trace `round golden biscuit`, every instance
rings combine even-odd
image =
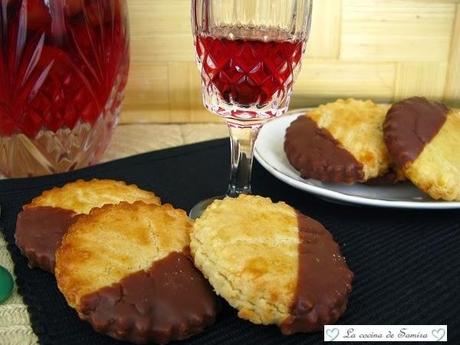
[[[238,310],[238,316],[257,324],[277,324],[285,334],[320,330],[323,324],[335,322],[346,308],[348,294],[351,290],[352,273],[348,269],[337,245],[328,231],[320,224],[312,219],[302,215],[283,202],[272,203],[270,199],[256,196],[241,195],[237,198],[227,198],[214,201],[195,222],[191,236],[191,250],[196,265],[208,279],[218,295],[222,296],[232,306]],[[302,255],[308,251],[310,256]]]
[[[72,225],[64,236],[61,245],[56,254],[56,263],[55,274],[60,289],[65,296],[70,306],[77,307],[82,296],[119,281],[128,274],[147,269],[156,261],[175,251],[181,252],[189,243],[189,234],[192,224],[184,211],[175,209],[167,204],[155,207],[141,202],[130,204],[122,202],[117,208],[112,205],[107,205],[100,208],[93,209],[88,217],[82,216]]]
[[[61,242],[63,236],[69,227],[80,215],[89,213],[91,209],[108,204],[116,204],[123,201],[131,203],[140,200],[150,204],[160,204],[160,200],[154,193],[142,190],[134,185],[128,185],[123,181],[93,179],[89,181],[80,180],[66,184],[62,187],[45,191],[39,196],[23,207],[17,218],[15,237],[17,246],[28,260],[31,267],[38,267],[53,274],[55,263],[55,253]]]
[[[446,122],[432,141],[428,144],[420,155],[410,166],[405,169],[405,175],[420,189],[429,195],[434,199],[441,199],[449,201],[460,201],[460,155],[457,150],[460,146],[460,113],[457,111],[451,111],[448,116]]]
[[[391,155],[408,179],[424,192],[434,199],[441,199],[449,201],[460,200],[460,155],[458,151],[460,144],[460,111],[448,108],[439,102],[433,102],[421,97],[414,97],[400,101],[393,105],[389,111],[385,123],[385,140]]]
[[[93,179],[89,181],[79,180],[66,184],[62,187],[58,187],[45,191],[39,196],[33,199],[30,204],[24,207],[56,207],[72,211],[79,214],[87,214],[95,207],[100,207],[106,204],[116,204],[123,201],[129,202],[142,201],[153,204],[160,204],[160,200],[154,193],[143,190],[134,185],[129,185],[122,181],[103,179]]]
[[[217,309],[215,297],[209,284],[194,266],[188,252],[189,236],[192,223],[183,210],[175,209],[169,204],[159,206],[136,202],[132,204],[123,202],[116,205],[108,205],[94,209],[87,215],[80,216],[63,238],[61,247],[57,250],[55,274],[58,286],[70,306],[76,309],[81,319],[89,321],[95,330],[121,340],[126,340],[140,344],[152,342],[165,343],[170,341],[183,339],[202,331],[204,327],[213,322]]]
[[[344,100],[340,99],[335,102],[322,105],[308,112],[291,123],[286,132],[284,148],[288,159],[292,166],[305,178],[312,178],[327,182],[351,183],[364,181],[387,174],[391,164],[387,149],[384,142],[382,129],[387,107],[382,105],[377,105],[370,100],[366,101],[351,99]]]
[[[391,162],[383,138],[383,133],[382,129],[385,118],[387,107],[382,105],[378,105],[369,100],[366,101],[351,99],[344,100],[340,99],[335,102],[322,105],[308,113],[308,116],[315,121],[319,128],[325,129],[348,151],[362,164],[365,180],[382,175],[388,171]]]

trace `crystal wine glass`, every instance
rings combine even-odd
[[[224,119],[229,129],[231,148],[231,159],[230,180],[227,192],[228,197],[251,193],[251,176],[254,144],[260,129],[267,121],[285,113],[288,109],[293,83],[300,69],[302,56],[309,36],[312,8],[312,0],[192,0],[192,27],[197,63],[201,73],[203,102],[206,108]],[[191,211],[191,216],[196,218],[213,199],[208,199],[197,204]]]

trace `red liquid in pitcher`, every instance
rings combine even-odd
[[[236,105],[262,107],[277,98],[283,99],[291,89],[295,72],[301,59],[303,47],[303,40],[291,39],[287,32],[271,28],[231,28],[222,27],[213,29],[210,34],[201,34],[196,37],[196,50],[198,59],[201,65],[203,81],[206,87],[213,86],[225,102]]]
[[[42,129],[55,132],[63,128],[72,129],[80,123],[94,124],[107,107],[117,108],[121,99],[114,99],[113,104],[107,104],[115,83],[119,83],[117,89],[123,89],[128,68],[128,40],[120,1],[94,0],[0,0],[0,136],[9,136],[21,133],[33,139]]]

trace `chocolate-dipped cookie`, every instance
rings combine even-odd
[[[460,200],[460,155],[458,151],[460,144],[460,113],[447,107],[440,103],[431,101],[421,97],[413,97],[394,104],[388,111],[384,125],[384,138],[390,154],[395,163],[416,186],[434,199],[455,200]]]
[[[256,196],[241,195],[237,198],[228,198],[214,201],[195,222],[191,236],[191,250],[196,265],[208,279],[216,292],[238,310],[238,316],[257,324],[277,324],[283,333],[310,332],[321,330],[323,325],[333,323],[345,312],[353,276],[340,252],[339,247],[330,234],[320,223],[298,212],[293,208],[284,203],[272,203],[270,199]]]
[[[55,263],[55,253],[61,242],[63,236],[71,224],[77,220],[79,215],[89,213],[92,208],[100,207],[106,204],[115,204],[122,201],[131,202],[141,200],[147,203],[160,204],[160,199],[152,193],[140,189],[134,185],[129,185],[120,181],[94,179],[90,181],[80,180],[67,184],[60,188],[54,188],[43,193],[24,206],[17,219],[15,237],[17,246],[28,260],[31,267],[38,267],[53,274]]]
[[[320,106],[293,121],[286,131],[284,146],[285,153],[291,165],[297,170],[303,178],[312,178],[327,182],[349,183],[362,182],[386,174],[391,164],[387,149],[384,143],[382,128],[386,112],[386,107],[375,104],[371,101],[364,101],[351,99],[345,100],[340,100]]]
[[[137,202],[133,204],[124,203],[109,205],[91,211],[89,215],[80,216],[64,236],[61,247],[57,251],[55,273],[59,289],[65,297],[69,305],[77,311],[80,318],[89,322],[95,330],[115,338],[141,344],[152,343],[166,343],[170,341],[184,339],[200,332],[214,321],[217,309],[216,298],[208,282],[195,267],[189,255],[189,233],[193,224],[184,211],[175,209],[170,205],[158,206]]]

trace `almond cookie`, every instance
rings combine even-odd
[[[387,149],[384,143],[382,129],[387,107],[374,104],[371,100],[365,101],[351,99],[345,100],[340,99],[335,102],[322,105],[293,121],[286,131],[284,149],[291,165],[298,170],[303,178],[312,178],[327,182],[351,183],[356,182],[364,182],[368,180],[385,174],[389,169],[391,164]]]
[[[345,312],[353,275],[340,252],[339,247],[330,234],[320,223],[298,212],[293,208],[282,202],[272,203],[270,199],[256,196],[241,195],[237,198],[227,198],[213,202],[195,222],[191,236],[191,250],[196,265],[210,282],[216,292],[238,310],[238,316],[257,324],[277,324],[283,333],[309,332],[321,330],[323,325],[335,322]]]
[[[108,205],[92,210],[89,215],[83,215],[69,228],[56,255],[56,267],[55,271],[58,287],[65,297],[69,305],[77,311],[80,318],[89,322],[95,330],[115,338],[141,344],[154,342],[159,343],[166,343],[170,341],[184,339],[200,332],[214,321],[216,313],[216,299],[209,284],[195,267],[188,253],[189,235],[192,223],[184,211],[175,209],[170,205],[149,205],[142,202],[130,204],[124,202],[117,205]]]
[[[413,97],[394,104],[389,110],[384,125],[384,133],[385,141],[391,156],[399,168],[403,170],[405,175],[420,189],[435,199],[454,200],[460,200],[460,155],[458,151],[460,144],[460,113],[447,107],[441,103],[433,102],[421,97]]]
[[[160,204],[160,200],[155,194],[140,189],[134,185],[129,185],[120,181],[94,179],[90,181],[80,180],[67,184],[62,187],[45,191],[39,196],[35,198],[28,204],[24,206],[17,219],[15,237],[17,246],[28,259],[30,267],[38,267],[53,274],[55,263],[55,253],[60,244],[62,237],[70,225],[74,223],[80,214],[87,214],[93,208],[102,206],[106,204],[116,204],[122,201],[131,202],[141,200],[147,203]]]

